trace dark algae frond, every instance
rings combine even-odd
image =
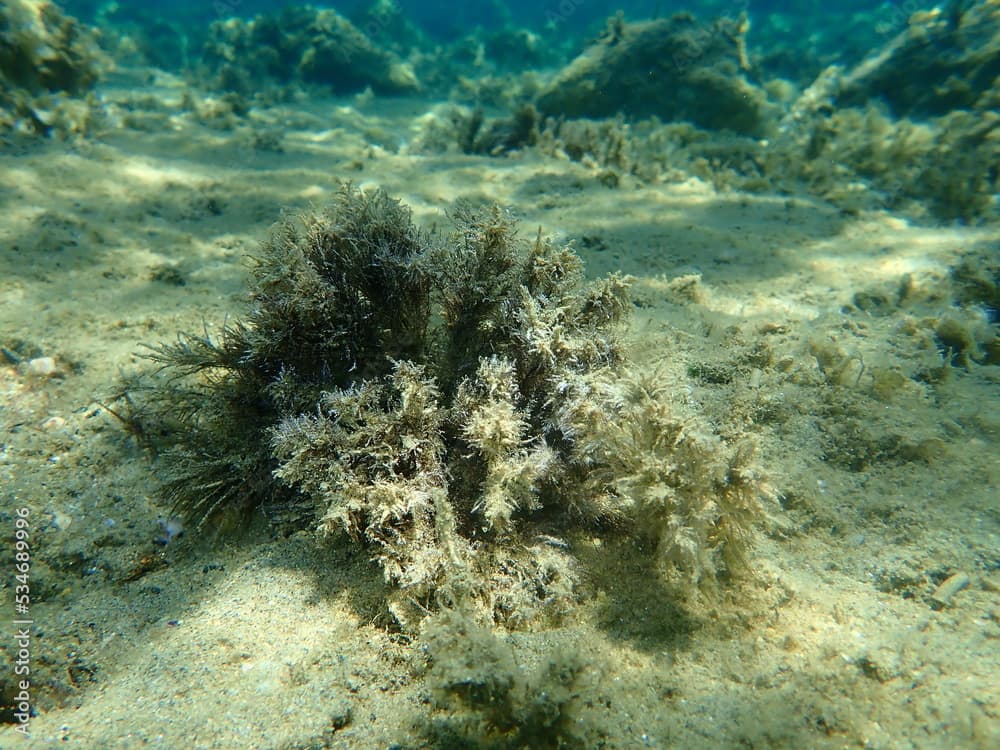
[[[185,334],[150,351],[161,368],[156,383],[142,394],[168,445],[161,453],[166,498],[202,526],[223,513],[260,508],[303,519],[329,535],[343,535],[364,546],[378,560],[394,593],[389,606],[400,625],[441,606],[473,606],[491,620],[522,622],[571,598],[579,573],[569,545],[560,537],[582,523],[620,529],[632,523],[655,534],[662,558],[703,577],[739,560],[759,511],[750,450],[731,450],[669,415],[666,401],[636,390],[618,335],[630,309],[628,278],[615,275],[587,284],[577,255],[540,237],[528,244],[518,239],[512,216],[498,207],[459,206],[453,213],[454,229],[447,237],[430,236],[414,226],[408,209],[379,190],[365,192],[346,184],[327,210],[279,222],[261,249],[250,280],[250,308],[244,320],[225,326],[217,338]]]

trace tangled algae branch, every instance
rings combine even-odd
[[[758,489],[746,449],[732,451],[709,434],[690,438],[670,416],[667,400],[643,388],[638,399],[617,334],[629,311],[629,279],[616,274],[587,284],[577,255],[542,238],[521,243],[510,215],[498,208],[456,208],[452,235],[435,238],[415,228],[408,209],[379,190],[364,192],[346,184],[326,211],[280,221],[262,247],[251,277],[251,306],[245,320],[223,328],[218,341],[182,333],[176,342],[151,349],[161,375],[143,394],[148,413],[160,423],[166,495],[180,511],[204,525],[225,512],[260,507],[302,515],[327,533],[345,533],[373,552],[395,592],[390,608],[404,626],[416,613],[444,604],[476,603],[497,621],[516,622],[571,596],[578,573],[567,546],[554,537],[581,523],[601,521],[654,530],[664,559],[698,577],[739,561],[757,514]]]

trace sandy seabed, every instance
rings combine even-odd
[[[360,551],[318,543],[308,531],[278,538],[264,521],[218,538],[184,537],[161,550],[151,542],[159,534],[156,466],[107,410],[119,373],[142,366],[141,345],[219,324],[243,311],[246,261],[281,210],[323,206],[344,179],[385,189],[411,206],[418,224],[445,226],[447,209],[460,197],[498,201],[518,214],[525,237],[541,231],[574,243],[592,277],[616,270],[637,276],[630,344],[634,357],[725,432],[752,433],[777,498],[753,554],[755,575],[716,598],[679,602],[649,582],[639,551],[625,539],[588,572],[584,598],[562,625],[508,634],[526,668],[560,644],[572,644],[600,665],[588,678],[609,747],[992,748],[1000,746],[1000,524],[998,440],[1000,367],[979,364],[974,351],[941,354],[941,320],[973,341],[989,324],[973,306],[958,307],[959,269],[997,261],[1000,233],[996,227],[921,227],[889,213],[846,213],[810,197],[722,193],[697,180],[647,185],[627,177],[614,189],[584,165],[527,151],[505,158],[407,153],[426,102],[318,100],[251,113],[251,126],[222,130],[167,113],[150,130],[117,129],[91,140],[39,143],[0,154],[0,391],[0,473],[3,537],[12,537],[16,508],[29,509],[32,540],[32,737],[0,729],[2,748],[374,748],[423,746],[417,727],[431,710],[418,645],[376,623],[382,574]],[[958,573],[970,582],[945,602],[933,598],[938,585]],[[281,150],[262,149],[259,131],[281,132]]]

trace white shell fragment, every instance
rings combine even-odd
[[[942,609],[949,606],[953,597],[959,592],[968,586],[970,582],[969,576],[963,572],[959,572],[952,575],[940,584],[931,596],[931,602],[934,609]]]
[[[59,371],[55,359],[52,357],[47,356],[32,359],[26,363],[26,373],[31,376],[36,377],[54,377]]]

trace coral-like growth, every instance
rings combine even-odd
[[[346,534],[372,550],[398,594],[390,606],[400,622],[443,603],[476,603],[496,619],[514,623],[571,594],[578,574],[566,543],[556,537],[580,521],[653,519],[665,555],[700,573],[715,568],[715,551],[735,560],[756,507],[755,482],[743,458],[728,460],[717,439],[690,434],[655,403],[620,396],[623,356],[615,331],[628,312],[628,279],[615,275],[586,284],[578,256],[539,237],[530,245],[519,243],[511,216],[498,208],[457,208],[453,235],[433,238],[414,227],[407,209],[380,191],[365,193],[346,185],[327,212],[277,224],[253,271],[251,310],[245,321],[225,327],[218,341],[188,335],[153,349],[151,356],[175,376],[151,391],[146,400],[168,436],[166,494],[182,511],[203,523],[225,509],[260,506],[306,515],[325,532]]]

